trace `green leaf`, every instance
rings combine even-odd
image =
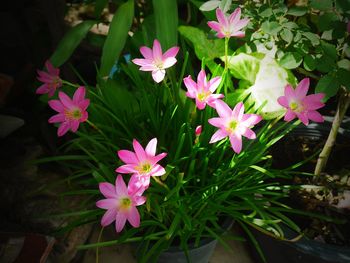
[[[267,9],[265,5],[264,8],[260,8],[259,13],[260,16],[263,17],[271,17],[269,16],[273,15],[272,8],[268,7]]]
[[[235,56],[229,56],[228,59],[228,67],[230,71],[235,78],[242,79],[248,81],[251,85],[255,83],[255,79],[258,72],[260,68],[260,64],[261,60],[253,56],[243,53],[241,53]]]
[[[279,63],[281,66],[287,69],[293,69],[298,67],[302,62],[302,57],[299,53],[295,52],[288,52],[284,54],[280,60]]]
[[[303,6],[294,6],[290,8],[287,13],[289,15],[297,16],[301,16],[305,15],[308,11],[308,8]]]
[[[303,32],[302,35],[303,35],[308,39],[309,39],[312,45],[315,46],[319,45],[320,43],[320,37],[318,35],[311,32]]]
[[[336,94],[337,94],[340,84],[335,74],[333,73],[329,73],[321,78],[317,84],[315,89],[315,93],[325,93],[326,97],[325,95],[324,101],[328,100],[328,99]]]
[[[316,69],[324,73],[327,73],[333,70],[336,66],[336,65],[335,61],[328,56],[324,55],[323,56],[317,59]]]
[[[156,26],[156,30],[157,38],[160,42],[162,46],[163,50],[165,50],[177,45],[177,39],[178,17],[178,9],[176,0],[153,0],[153,4]]]
[[[310,0],[310,6],[315,9],[321,10],[324,11],[322,10],[327,10],[332,8],[332,2],[334,1],[330,0]]]
[[[280,34],[282,39],[288,43],[288,44],[292,42],[293,38],[293,33],[291,32],[292,31],[286,28],[284,28],[281,32]]]
[[[324,31],[329,30],[334,28],[334,22],[339,20],[338,16],[333,12],[329,12],[322,15],[318,18],[318,27],[320,31]]]
[[[128,36],[128,32],[132,24],[133,17],[134,11],[134,0],[129,0],[129,1],[120,6],[114,15],[112,22],[111,22],[107,38],[104,45],[102,53],[100,72],[101,76],[108,76],[111,69],[120,55],[123,49]]]
[[[337,79],[341,85],[345,86],[348,89],[350,89],[350,71],[342,68],[341,68],[336,71],[336,73]]]
[[[70,57],[76,48],[81,42],[89,31],[92,26],[97,22],[93,20],[87,20],[70,29],[64,36],[59,43],[55,51],[50,58],[51,63],[56,67],[59,67],[67,61]]]
[[[310,55],[305,55],[304,57],[303,64],[304,68],[309,71],[313,71],[316,67],[316,61],[314,57]]]
[[[282,27],[278,22],[274,21],[270,22],[271,21],[266,21],[262,23],[261,27],[263,31],[269,34],[273,35],[277,35],[277,34],[282,28]]]
[[[339,61],[338,60],[337,64],[339,68],[342,68],[347,70],[350,71],[350,60],[346,59],[343,59]]]
[[[291,31],[291,29],[295,29],[299,27],[298,24],[297,24],[294,22],[289,22],[285,23],[282,25],[286,28],[290,29]]]
[[[325,41],[321,41],[321,47],[325,55],[329,56],[331,59],[336,60],[337,60],[337,53],[336,46],[328,43]]]
[[[108,0],[96,0],[95,5],[95,7],[94,14],[97,19],[99,19],[103,10],[106,6],[108,2]]]
[[[178,30],[179,30],[180,34],[193,44],[195,52],[197,57],[201,60],[204,58],[210,59],[219,58],[224,55],[224,41],[223,39],[219,39],[209,40],[206,35],[203,31],[195,27],[187,26],[180,26]]]

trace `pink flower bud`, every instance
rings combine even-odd
[[[202,126],[200,125],[198,126],[197,126],[195,130],[195,134],[196,136],[200,136],[200,135],[202,131]]]

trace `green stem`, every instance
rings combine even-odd
[[[62,83],[63,84],[73,87],[80,87],[80,85],[71,83],[67,81],[61,79]]]
[[[227,37],[225,37],[225,65],[224,72],[228,71],[227,70],[228,64],[228,46],[229,38]]]
[[[165,78],[163,82],[169,92],[170,97],[173,103],[175,103],[175,101],[174,96],[172,91],[167,83],[167,78]]]
[[[99,263],[99,247],[96,247],[96,263]],[[103,234],[104,227],[102,227],[98,237],[98,241],[96,242],[100,243],[102,236],[102,232]]]
[[[332,123],[332,127],[325,144],[318,158],[314,173],[315,175],[319,175],[323,172],[325,168],[330,154],[333,147],[335,143],[339,128],[346,112],[350,104],[350,92],[347,92],[345,88],[343,87],[342,86],[336,112],[334,119]]]

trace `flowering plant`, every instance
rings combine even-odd
[[[285,89],[285,94],[278,99],[278,103],[285,109],[283,114],[265,121],[257,108],[245,104],[245,98],[238,102],[231,100],[232,77],[228,67],[229,42],[231,37],[244,37],[244,27],[249,23],[249,19],[240,19],[241,11],[238,7],[230,16],[217,8],[216,13],[218,21],[211,21],[207,23],[224,42],[224,69],[218,64],[207,74],[204,62],[196,77],[195,71],[188,68],[188,54],[175,45],[163,53],[162,44],[155,38],[152,47],[142,46],[139,50],[143,58],[135,58],[131,62],[123,64],[117,78],[101,78],[96,87],[84,87],[61,80],[56,69],[47,61],[48,73],[38,73],[46,88],[39,88],[38,93],[48,92],[50,97],[58,89],[58,100],[49,100],[49,106],[58,113],[49,119],[49,123],[60,123],[57,134],[61,137],[69,131],[77,134],[66,147],[65,165],[75,170],[70,182],[77,187],[69,194],[86,194],[90,197],[80,211],[73,213],[78,219],[66,228],[86,223],[100,221],[103,228],[115,222],[116,239],[83,246],[84,248],[116,244],[122,242],[141,241],[140,262],[149,262],[157,258],[160,253],[176,242],[187,254],[190,241],[197,247],[202,237],[213,237],[225,242],[220,236],[222,218],[229,217],[236,221],[252,237],[248,225],[283,238],[283,232],[278,224],[283,223],[298,231],[298,227],[284,214],[296,212],[279,201],[287,195],[287,187],[270,179],[285,176],[284,171],[274,170],[271,166],[271,157],[268,152],[269,148],[300,122],[279,122],[285,113],[285,121],[297,118],[307,125],[309,120],[322,121],[322,117],[316,110],[323,106],[321,94],[307,96],[308,79],[302,80],[295,90],[288,84]],[[61,90],[69,86],[75,90],[72,99]],[[175,66],[181,67],[178,78]],[[183,63],[177,63],[180,56]],[[96,203],[98,209],[91,208]]]

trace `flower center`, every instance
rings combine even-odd
[[[197,97],[198,99],[198,100],[202,101],[206,100],[211,93],[208,91],[206,92],[205,91],[198,93]]]
[[[293,101],[291,102],[290,102],[289,106],[292,111],[297,112],[302,112],[304,108],[302,104],[294,101]]]
[[[125,210],[129,209],[132,203],[132,202],[129,197],[125,197],[120,199],[120,205],[119,203],[120,207],[119,208],[123,210]]]
[[[154,63],[155,66],[159,69],[163,69],[163,65],[164,67],[163,62],[164,61],[159,60],[155,60]]]
[[[78,120],[82,117],[82,113],[80,109],[78,108],[73,108],[73,109],[65,111],[65,115],[67,119],[72,120]]]
[[[226,128],[227,132],[231,133],[235,131],[238,126],[238,122],[236,120],[232,120],[232,122],[231,120]]]
[[[150,164],[146,162],[147,163],[144,163],[140,164],[137,168],[136,166],[136,170],[138,170],[140,174],[146,174],[150,172],[151,172],[152,167],[151,164]]]

